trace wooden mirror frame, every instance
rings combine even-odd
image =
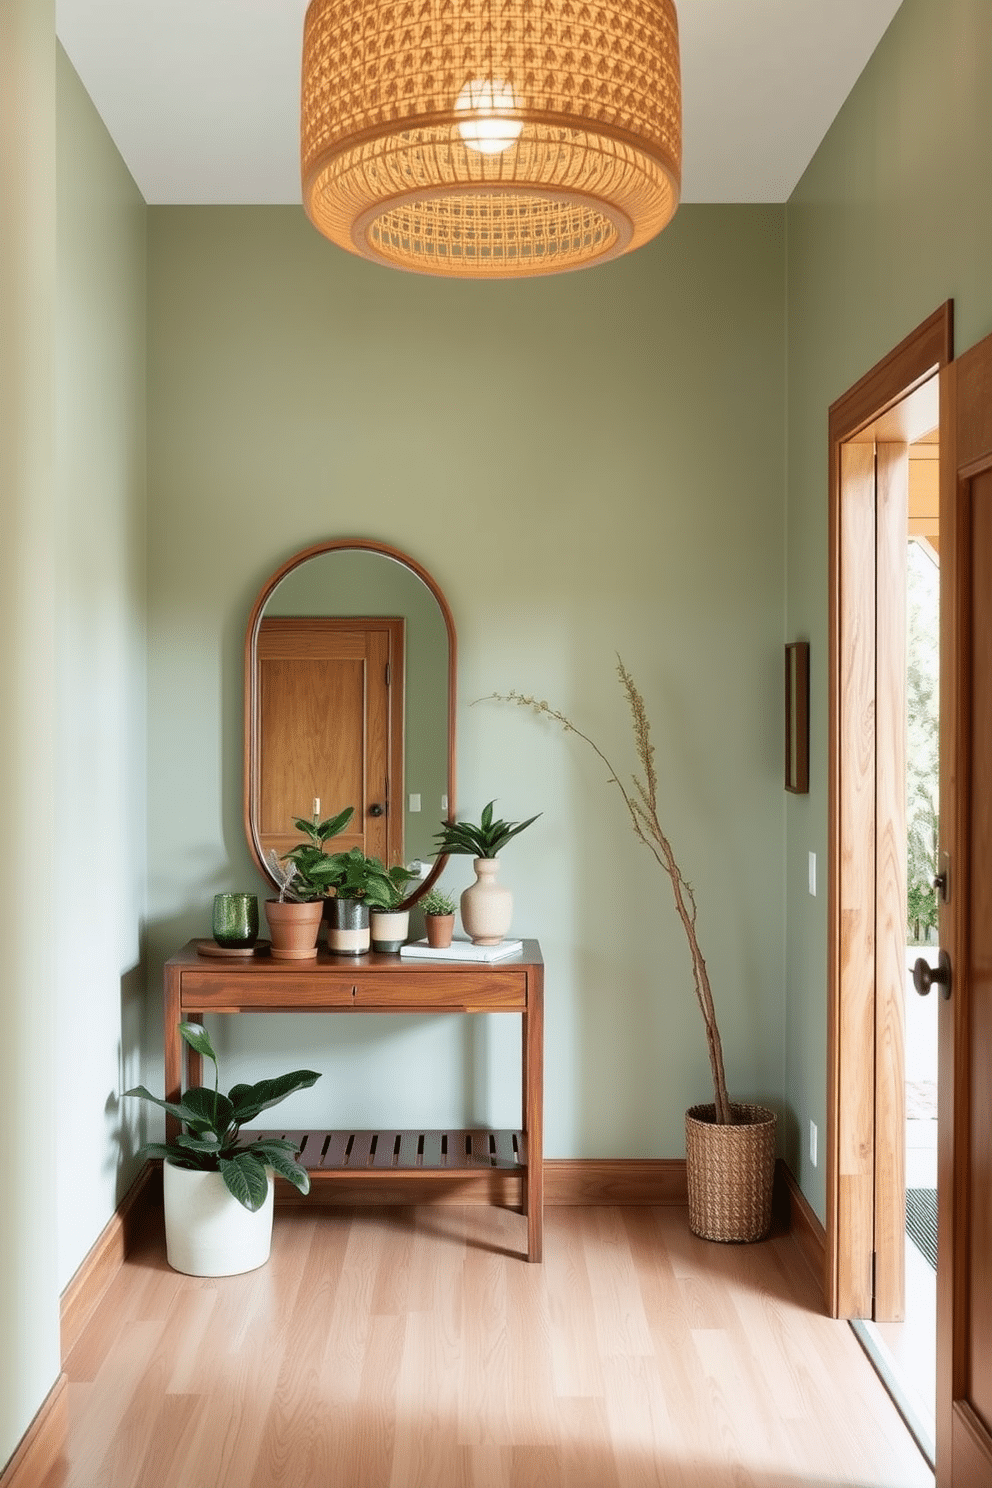
[[[341,538],[315,544],[297,553],[285,561],[264,584],[252,608],[246,631],[244,685],[244,828],[250,852],[259,871],[273,886],[279,887],[265,862],[258,830],[258,799],[260,784],[260,741],[257,651],[259,630],[266,605],[282,580],[311,559],[335,552],[361,552],[381,555],[400,564],[421,580],[435,599],[445,624],[448,640],[447,793],[449,820],[453,820],[455,798],[456,636],[452,615],[444,594],[427,570],[408,555],[394,547],[365,538]],[[448,857],[443,854],[436,857],[430,872],[404,901],[401,908],[411,907],[438,880]]]

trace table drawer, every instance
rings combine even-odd
[[[236,971],[184,971],[181,981],[181,1005],[184,1010],[311,1010],[349,1008],[353,1006],[356,977],[353,969],[343,968],[339,973],[322,967],[319,976],[292,968],[259,972],[253,968],[250,977]]]
[[[412,974],[406,970],[363,976],[360,968],[355,970],[355,1011],[391,1008],[407,1010],[498,1011],[525,1010],[527,1003],[527,976],[522,970],[446,972],[438,975]]]

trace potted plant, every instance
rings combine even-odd
[[[191,1048],[214,1063],[214,1089],[196,1086],[185,1091],[178,1103],[161,1100],[139,1085],[123,1094],[152,1102],[183,1123],[181,1132],[174,1142],[144,1144],[137,1156],[144,1158],[162,1158],[167,1258],[171,1267],[187,1274],[201,1276],[233,1275],[260,1267],[268,1259],[271,1241],[274,1174],[284,1177],[304,1194],[310,1190],[309,1174],[296,1161],[297,1149],[290,1140],[269,1138],[252,1141],[242,1126],[295,1091],[312,1086],[320,1076],[312,1070],[297,1070],[278,1078],[234,1086],[226,1096],[219,1092],[217,1058],[206,1030],[199,1024],[182,1022],[178,1030]]]
[[[278,960],[312,959],[316,956],[319,931],[333,870],[329,866],[331,858],[325,851],[325,844],[344,829],[354,815],[354,807],[349,806],[335,816],[319,820],[319,799],[315,799],[312,820],[295,819],[294,826],[308,839],[293,848],[280,859],[273,850],[268,855],[269,867],[279,886],[279,898],[267,900],[265,908],[272,942],[271,955]]]
[[[454,895],[435,886],[427,892],[420,901],[420,907],[424,915],[427,943],[434,948],[446,948],[451,945],[455,915],[455,900]]]
[[[406,868],[398,866],[387,870],[381,861],[356,849],[331,855],[327,859],[327,881],[335,896],[328,903],[328,949],[335,954],[362,954],[370,949],[370,909],[399,902],[399,891],[412,876]]]
[[[442,823],[442,830],[435,835],[438,853],[473,855],[476,881],[462,893],[460,903],[462,925],[474,944],[485,945],[500,944],[512,920],[512,892],[495,881],[498,870],[497,853],[513,838],[538,819],[534,816],[521,823],[510,823],[493,819],[494,800],[483,809],[479,824],[461,821]]]
[[[697,908],[694,893],[679,865],[658,817],[657,782],[647,711],[635,683],[618,656],[618,673],[631,713],[636,753],[643,773],[628,787],[603,751],[564,714],[543,701],[511,691],[508,695],[492,694],[494,700],[519,704],[547,717],[588,744],[609,771],[609,782],[618,788],[637,838],[647,847],[670,880],[676,909],[688,943],[696,997],[703,1017],[714,1089],[714,1102],[691,1107],[686,1114],[686,1151],[690,1229],[704,1238],[728,1241],[748,1241],[763,1238],[770,1228],[775,1157],[776,1114],[760,1106],[731,1102],[727,1091],[721,1043],[708,973],[697,934]]]
[[[378,877],[371,882],[364,901],[368,904],[371,947],[376,953],[397,954],[409,933],[409,908],[402,907],[406,887],[417,875],[404,867],[397,866],[389,870],[384,870],[388,884]]]

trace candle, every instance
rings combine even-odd
[[[313,803],[313,820],[315,824],[319,822],[320,808],[320,798],[314,798]]]

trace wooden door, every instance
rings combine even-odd
[[[257,645],[260,726],[265,745],[260,762],[258,786],[258,821],[262,850],[283,853],[300,840],[293,819],[309,815],[317,799],[322,820],[352,804],[356,811],[348,830],[328,844],[328,852],[358,848],[390,865],[403,861],[403,620],[394,618],[265,618],[260,624]]]
[[[992,1488],[992,340],[988,338],[942,371],[941,428],[941,719],[941,867],[948,870],[948,895],[941,913],[941,945],[951,958],[951,996],[941,1002],[939,1020],[940,1066],[939,1076],[937,1477],[940,1488]]]

